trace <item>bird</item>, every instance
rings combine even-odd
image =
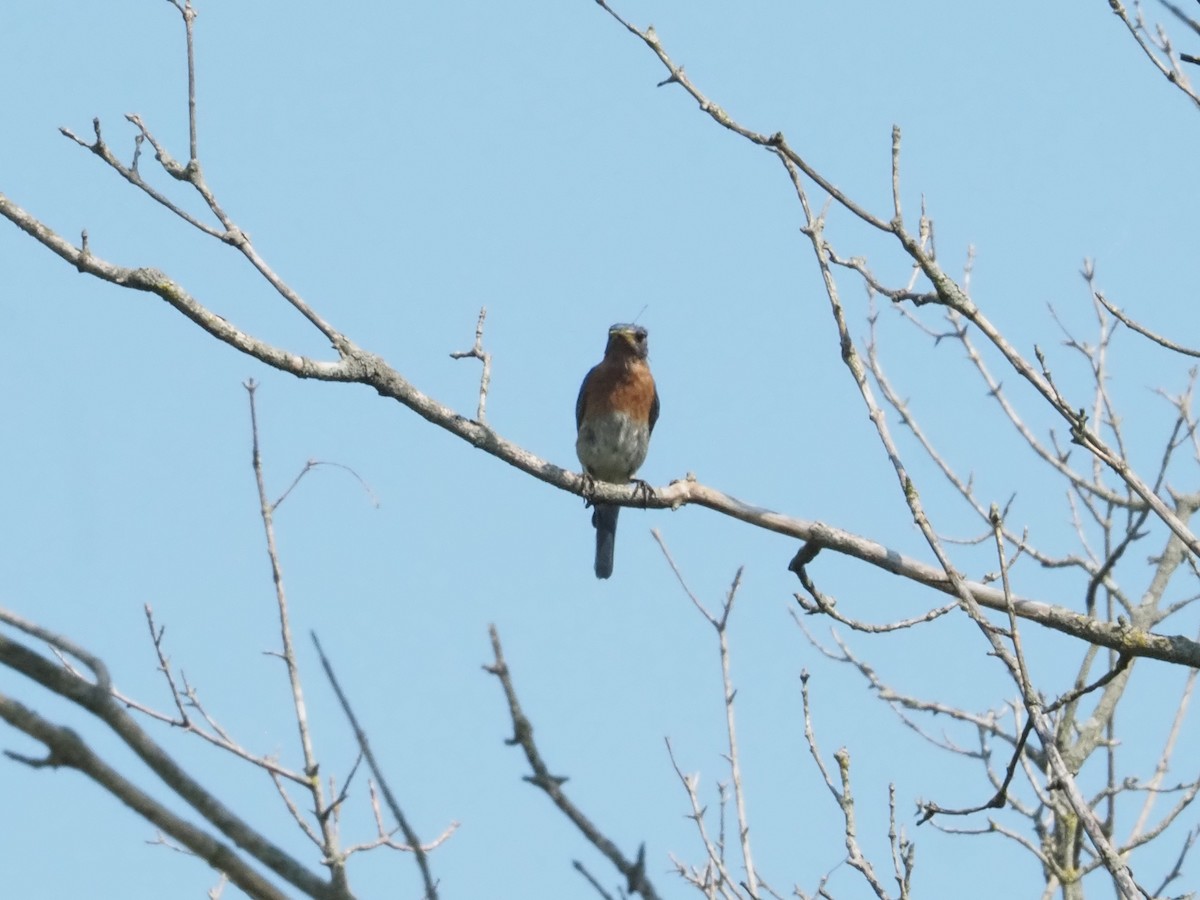
[[[588,372],[581,385],[576,404],[577,454],[586,478],[623,485],[631,481],[647,455],[650,437],[659,415],[660,401],[648,363],[647,329],[631,324],[614,324],[609,329],[603,360]],[[616,527],[620,506],[594,502],[592,523],[596,530],[595,576],[606,580],[612,574]]]

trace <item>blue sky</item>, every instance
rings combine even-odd
[[[667,857],[703,859],[662,739],[667,736],[714,806],[716,781],[726,779],[716,639],[681,592],[648,531],[659,527],[694,591],[715,608],[739,565],[747,568],[731,637],[755,859],[773,887],[811,889],[842,858],[838,817],[803,743],[798,673],[810,670],[816,731],[827,760],[840,745],[852,751],[863,847],[886,872],[886,785],[918,846],[916,888],[925,896],[952,896],[965,869],[994,872],[973,897],[1030,896],[1042,882],[1034,860],[997,835],[960,839],[911,825],[917,797],[959,807],[987,799],[972,765],[929,749],[869,695],[856,673],[823,660],[791,622],[793,543],[698,508],[622,515],[612,580],[591,577],[592,529],[581,501],[531,479],[360,387],[296,381],[219,345],[161,302],[83,277],[9,225],[0,226],[0,310],[8,338],[1,361],[0,604],[63,632],[108,660],[124,692],[167,707],[141,608],[152,603],[172,656],[222,722],[253,751],[297,758],[273,622],[273,599],[252,481],[245,379],[256,379],[268,482],[277,495],[312,457],[354,468],[380,503],[335,467],[313,472],[280,510],[277,526],[296,630],[319,632],[419,833],[430,838],[456,819],[462,828],[431,860],[446,896],[589,896],[569,862],[578,857],[609,886],[617,879],[522,776],[498,683],[482,671],[494,622],[544,753],[585,811],[630,855],[646,840],[650,873],[663,896],[687,896]],[[775,158],[717,127],[666,76],[655,57],[592,2],[327,5],[304,0],[286,5],[200,3],[197,30],[201,160],[211,187],[275,269],[333,324],[441,402],[473,415],[479,367],[447,355],[470,346],[480,305],[494,362],[488,420],[504,437],[573,469],[573,404],[582,374],[601,357],[607,325],[641,315],[664,407],[642,475],[656,485],[688,474],[747,501],[842,527],[929,560],[845,367],[793,193]],[[1185,342],[1197,333],[1197,113],[1146,62],[1105,4],[683,3],[615,3],[636,25],[650,24],[697,85],[743,124],[787,139],[832,181],[878,214],[889,212],[890,128],[903,128],[903,193],[910,216],[926,198],[944,266],[957,273],[974,245],[973,297],[1023,352],[1046,348],[1059,383],[1082,392],[1088,381],[1048,309],[1090,340],[1095,321],[1079,266],[1095,257],[1099,284],[1118,305]],[[327,347],[230,249],[186,228],[56,132],[64,124],[86,138],[97,115],[115,152],[128,159],[135,111],[180,160],[187,157],[182,27],[168,2],[0,5],[1,191],[69,238],[87,228],[93,252],[119,264],[160,267],[217,313],[270,342],[328,359]],[[154,832],[80,777],[0,763],[0,788],[15,814],[0,852],[15,897],[202,895],[214,878],[202,865],[145,842]],[[1062,489],[1008,431],[955,346],[933,344],[883,308],[879,336],[887,370],[940,445],[990,502],[1018,495],[1011,515],[1057,553],[1076,543]],[[1016,696],[976,629],[954,616],[916,633],[849,640],[897,688],[985,711]],[[1112,385],[1138,466],[1155,465],[1171,415],[1153,389],[1182,390],[1188,366],[1121,332],[1113,345]],[[264,776],[176,733],[158,737],[233,806],[316,866]],[[1149,778],[1186,673],[1142,662],[1120,722],[1124,771]],[[849,613],[880,621],[926,609],[931,598],[894,578],[824,554],[814,573]],[[301,653],[325,772],[346,773],[354,747],[306,642]],[[418,894],[412,861],[376,850],[350,870],[359,897]],[[937,528],[963,537],[979,529],[910,442],[904,447]],[[1032,668],[1047,694],[1067,687],[1081,648],[1028,626]],[[907,271],[895,250],[834,211],[828,233],[843,255],[864,254],[889,278]],[[88,734],[131,775],[140,768],[83,718],[3,673],[0,686]],[[1081,610],[1079,578],[1021,570],[1018,592]],[[1182,831],[1134,862],[1151,885],[1178,850]],[[1144,589],[1157,536],[1120,573],[1132,595]],[[1005,380],[1035,429],[1062,428],[1009,376]],[[867,332],[863,290],[842,279],[855,337]],[[974,577],[993,566],[985,553],[960,548],[960,565]],[[343,819],[348,841],[371,833],[363,805]],[[830,884],[843,897],[864,890],[843,865]],[[1196,757],[1195,725],[1186,723],[1175,763]],[[32,743],[9,729],[0,746],[34,753]],[[196,200],[162,177],[157,183],[194,211]],[[1194,613],[1165,630],[1195,634]],[[1194,460],[1173,481],[1193,490]]]

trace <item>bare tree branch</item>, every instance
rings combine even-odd
[[[1186,74],[1178,64],[1177,58],[1165,30],[1159,26],[1155,35],[1151,35],[1138,0],[1133,1],[1134,14],[1130,14],[1126,6],[1119,0],[1108,0],[1110,7],[1125,26],[1145,55],[1164,77],[1183,92],[1196,106],[1200,108],[1200,97],[1191,86]]]
[[[106,790],[136,813],[214,867],[250,896],[262,900],[283,900],[287,896],[259,874],[240,857],[234,849],[173,813],[107,764],[71,729],[54,724],[10,697],[0,695],[0,718],[46,746],[48,753],[44,759],[35,759],[5,750],[6,756],[36,769],[44,767],[66,767],[76,769]],[[327,896],[323,892],[311,896]]]
[[[325,672],[342,708],[350,723],[362,753],[379,784],[389,808],[405,838],[408,847],[414,854],[425,888],[425,900],[438,900],[437,883],[433,877],[428,862],[428,852],[447,838],[457,827],[457,822],[453,823],[439,838],[427,845],[422,843],[401,809],[378,764],[369,743],[368,736],[356,717],[316,634],[311,632],[311,637],[316,648]]]
[[[102,684],[89,682],[44,658],[0,633],[0,663],[86,710],[108,725],[127,746],[178,795],[235,844],[272,871],[309,896],[323,900],[344,900],[348,895],[310,871],[258,832],[251,828],[202,786],[142,730]],[[0,620],[13,624],[21,620],[5,610],[0,610]],[[75,646],[63,638],[54,637],[54,644],[60,647]]]
[[[851,787],[849,751],[844,746],[834,753],[834,758],[838,765],[840,789],[831,776],[816,742],[808,691],[809,673],[805,669],[801,674],[801,690],[805,738],[810,752],[827,787],[842,813],[848,864],[860,872],[879,900],[886,900],[889,896],[876,875],[870,862],[862,852],[858,840],[855,803]],[[907,898],[907,880],[900,880],[902,898]],[[823,885],[818,891],[818,896],[825,896]]]
[[[646,900],[655,900],[658,896],[646,873],[644,844],[635,860],[627,859],[610,839],[602,833],[566,795],[562,788],[567,779],[561,776],[552,775],[534,741],[532,724],[522,711],[503,652],[497,629],[492,625],[489,630],[495,662],[482,668],[497,677],[505,693],[514,730],[513,737],[505,741],[511,746],[520,746],[533,772],[526,780],[543,791],[566,817],[577,827],[587,840],[609,860],[626,879],[628,892],[639,894]]]

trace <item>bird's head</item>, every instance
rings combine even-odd
[[[642,326],[630,324],[613,324],[609,330],[606,354],[619,354],[623,356],[632,356],[639,359],[645,359],[648,355],[648,334],[646,329]]]

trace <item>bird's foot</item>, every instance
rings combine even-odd
[[[583,483],[582,491],[582,495],[585,500],[585,508],[592,506],[595,492],[596,481],[594,477],[585,471],[581,475]]]
[[[656,496],[654,489],[643,479],[630,479],[633,483],[633,499],[641,498],[643,509],[647,507],[650,500]]]

